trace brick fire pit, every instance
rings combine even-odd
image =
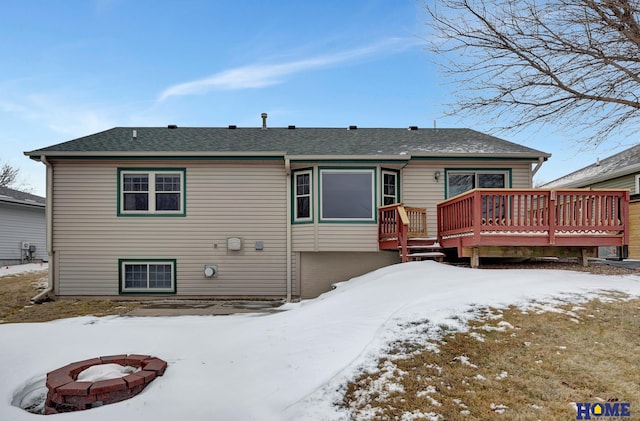
[[[138,394],[152,381],[158,376],[162,376],[167,368],[167,362],[153,356],[132,354],[101,357],[73,363],[48,373],[46,383],[48,391],[44,411],[44,415],[83,410],[125,400]],[[116,364],[141,368],[141,371],[118,378],[93,382],[89,381],[77,381],[78,374],[90,367],[103,364]]]

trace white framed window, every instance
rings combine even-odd
[[[446,170],[446,198],[453,197],[475,188],[510,188],[510,174],[509,170]]]
[[[313,189],[312,180],[313,182],[312,170],[306,170],[302,171],[296,171],[293,176],[294,190],[294,222],[309,222],[313,220],[313,210],[312,203]]]
[[[320,220],[332,222],[370,222],[375,221],[375,169],[320,169]]]
[[[151,259],[147,260],[133,259],[128,260],[124,259],[119,259],[120,285],[120,293],[175,293],[176,289],[176,261],[171,259]]]
[[[184,206],[185,202],[185,169],[130,169],[120,168],[118,172],[119,198],[118,212],[119,216],[136,215],[172,215],[185,216]]]
[[[382,178],[381,189],[382,205],[384,206],[399,203],[400,199],[399,198],[398,172],[390,170],[382,170],[381,172]]]
[[[639,174],[635,176],[635,194],[640,194],[640,174]]]

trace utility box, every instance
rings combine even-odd
[[[227,250],[232,251],[238,251],[242,249],[242,242],[240,238],[233,237],[227,239]]]

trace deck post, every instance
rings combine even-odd
[[[480,263],[479,248],[477,247],[472,247],[471,251],[471,255],[470,262],[471,268],[479,268]]]
[[[587,267],[588,265],[588,251],[586,248],[582,248],[580,251],[580,256],[579,260],[580,264],[584,267]]]

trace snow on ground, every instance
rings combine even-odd
[[[48,269],[48,263],[30,263],[28,264],[16,265],[12,265],[8,266],[6,265],[0,266],[0,277],[28,272],[44,271]]]
[[[150,317],[83,317],[44,323],[0,325],[0,420],[34,420],[36,416],[11,405],[14,395],[47,372],[73,362],[98,356],[136,353],[156,356],[170,363],[166,373],[133,399],[80,412],[57,415],[55,419],[105,421],[128,419],[164,421],[186,418],[193,420],[348,420],[348,414],[338,411],[333,404],[340,396],[339,389],[363,367],[372,367],[391,341],[417,337],[419,329],[411,329],[410,321],[428,321],[435,331],[440,327],[464,328],[467,319],[482,306],[520,305],[533,300],[550,304],[559,296],[577,303],[603,290],[617,290],[640,296],[640,276],[600,276],[577,272],[542,270],[476,270],[429,262],[414,262],[387,267],[339,285],[336,289],[315,299],[285,305],[281,313],[218,316]],[[495,402],[495,411],[505,410]]]

